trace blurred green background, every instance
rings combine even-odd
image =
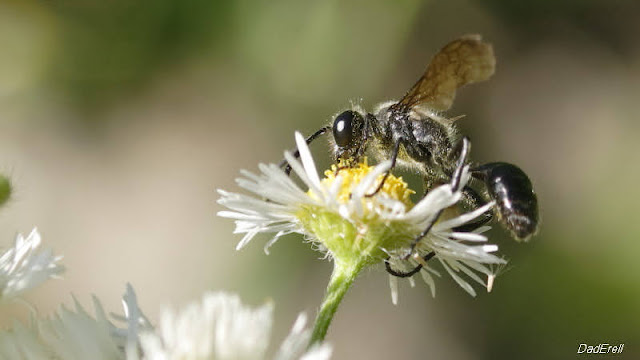
[[[468,0],[334,1],[76,0],[2,0],[0,12],[0,172],[11,176],[15,192],[9,205],[0,209],[0,235],[8,245],[17,231],[27,233],[37,224],[45,242],[64,255],[65,280],[50,282],[27,297],[45,316],[63,302],[69,304],[71,291],[86,305],[94,292],[110,311],[121,312],[119,299],[128,280],[136,287],[142,307],[154,320],[163,306],[185,304],[211,289],[233,290],[254,306],[271,297],[276,303],[275,343],[279,343],[300,310],[314,315],[332,267],[297,236],[284,237],[265,257],[260,237],[240,253],[233,250],[240,237],[232,234],[233,223],[216,218],[215,189],[239,190],[233,181],[241,168],[256,170],[258,162],[279,162],[283,150],[293,146],[293,130],[310,134],[354,101],[368,106],[400,96],[413,84],[438,48],[464,33],[479,33],[493,43],[498,60],[497,72],[491,81],[462,89],[449,115],[468,114],[459,124],[462,132],[472,137],[476,161],[511,161],[529,172],[541,203],[542,225],[539,235],[527,244],[516,244],[497,227],[491,236],[511,262],[490,293],[471,298],[448,278],[438,279],[435,300],[422,282],[412,289],[403,281],[398,307],[391,304],[386,273],[380,268],[365,272],[347,296],[328,334],[336,359],[563,359],[577,357],[578,343],[625,343],[624,353],[610,358],[640,358],[640,224],[638,220],[640,105],[640,5],[637,1],[575,0],[546,1]],[[19,305],[0,314],[3,326],[29,312]],[[328,160],[326,144],[319,142],[312,147],[319,158]]]

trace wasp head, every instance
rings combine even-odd
[[[332,129],[333,137],[333,150],[336,161],[342,160],[348,162],[358,162],[364,151],[367,136],[366,125],[366,120],[364,116],[356,111],[348,110],[337,115],[333,123]]]

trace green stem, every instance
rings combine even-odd
[[[326,335],[329,326],[336,311],[344,296],[361,270],[367,264],[363,259],[356,261],[347,263],[339,261],[335,258],[333,272],[321,307],[317,315],[313,331],[310,342],[310,346],[316,343],[323,341]]]

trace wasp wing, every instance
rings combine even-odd
[[[401,100],[394,107],[405,109],[423,106],[436,111],[443,111],[450,108],[455,97],[456,89],[467,84],[487,80],[494,72],[496,62],[491,44],[483,42],[480,35],[475,34],[464,36],[451,42],[441,49],[434,57],[423,75]]]

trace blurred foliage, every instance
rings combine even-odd
[[[519,37],[523,40],[522,47],[529,46],[548,37],[552,37],[558,26],[574,26],[588,36],[624,55],[629,56],[629,45],[630,35],[639,31],[637,19],[640,12],[640,2],[633,0],[564,0],[558,1],[548,0],[526,1],[492,0],[480,0],[508,23],[511,31],[517,31]],[[613,17],[617,21],[610,21]]]
[[[517,269],[502,278],[495,293],[482,298],[482,304],[487,306],[488,312],[483,314],[484,324],[474,328],[484,333],[487,338],[500,340],[487,343],[485,359],[538,359],[542,356],[547,359],[565,359],[574,355],[578,343],[597,344],[601,342],[635,344],[640,340],[637,325],[640,321],[638,310],[638,300],[640,296],[640,289],[627,279],[606,276],[608,265],[604,259],[593,259],[585,261],[570,254],[562,253],[538,246],[525,256],[512,260]],[[624,358],[638,354],[636,349],[628,348]],[[559,240],[547,235],[543,241]]]
[[[189,1],[171,0],[147,0],[135,1],[119,0],[106,2],[96,1],[71,0],[67,1],[54,1],[45,3],[55,16],[59,25],[59,41],[56,51],[54,63],[50,72],[52,82],[69,96],[75,106],[89,109],[102,106],[116,98],[126,97],[137,91],[158,72],[165,70],[167,66],[180,61],[189,56],[202,56],[218,49],[230,40],[227,35],[230,19],[231,2],[200,0]],[[96,119],[91,116],[84,119]]]
[[[5,204],[9,199],[10,198],[12,189],[11,188],[11,183],[9,179],[3,175],[0,174],[0,206]]]

